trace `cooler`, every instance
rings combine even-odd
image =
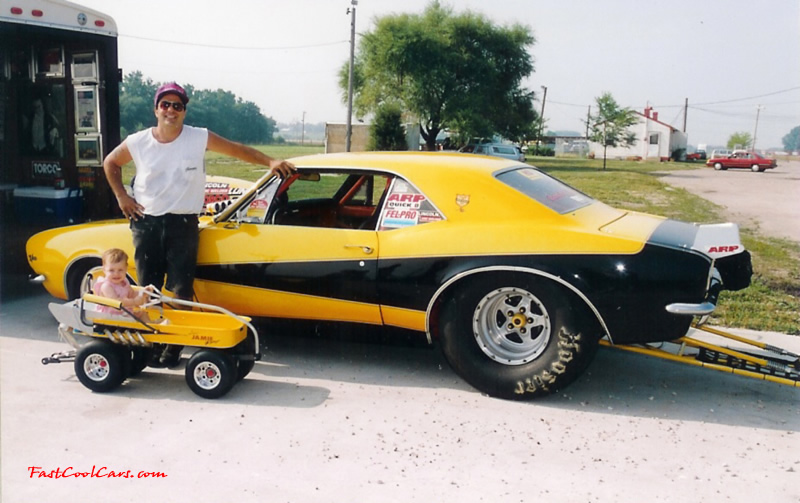
[[[50,187],[35,186],[15,188],[13,192],[14,200],[14,210],[17,221],[23,224],[49,226],[67,225],[79,222],[81,213],[82,193],[81,189],[57,189]]]

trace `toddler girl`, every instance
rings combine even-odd
[[[102,261],[104,276],[97,279],[93,287],[93,292],[97,295],[122,301],[122,306],[126,308],[135,308],[147,303],[148,297],[144,292],[136,292],[127,279],[126,275],[128,267],[128,256],[122,249],[113,248],[103,252]],[[97,306],[101,312],[113,314],[124,314],[119,310],[105,306]]]

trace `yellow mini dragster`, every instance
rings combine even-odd
[[[185,367],[185,377],[190,390],[204,398],[216,398],[225,394],[251,371],[260,356],[258,333],[247,317],[239,316],[221,307],[178,299],[142,289],[151,299],[141,308],[130,310],[122,306],[121,301],[87,293],[79,299],[64,304],[50,303],[49,309],[59,323],[59,335],[74,348],[42,358],[43,364],[73,361],[76,374],[81,383],[92,391],[105,392],[115,389],[129,377],[136,376],[146,368],[153,356],[167,344],[195,348]],[[194,309],[164,309],[164,305]]]

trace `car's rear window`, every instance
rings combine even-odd
[[[500,172],[495,176],[498,180],[523,193],[542,204],[561,214],[577,210],[592,203],[593,199],[568,185],[532,167],[527,167]]]

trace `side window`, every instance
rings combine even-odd
[[[288,182],[288,186],[281,188],[268,211],[266,222],[274,225],[371,230],[375,229],[377,225],[380,205],[393,177],[383,173],[357,171],[342,172],[302,173],[299,177]]]
[[[378,230],[388,230],[443,220],[443,215],[426,196],[402,179],[395,179],[392,183],[380,213]]]

